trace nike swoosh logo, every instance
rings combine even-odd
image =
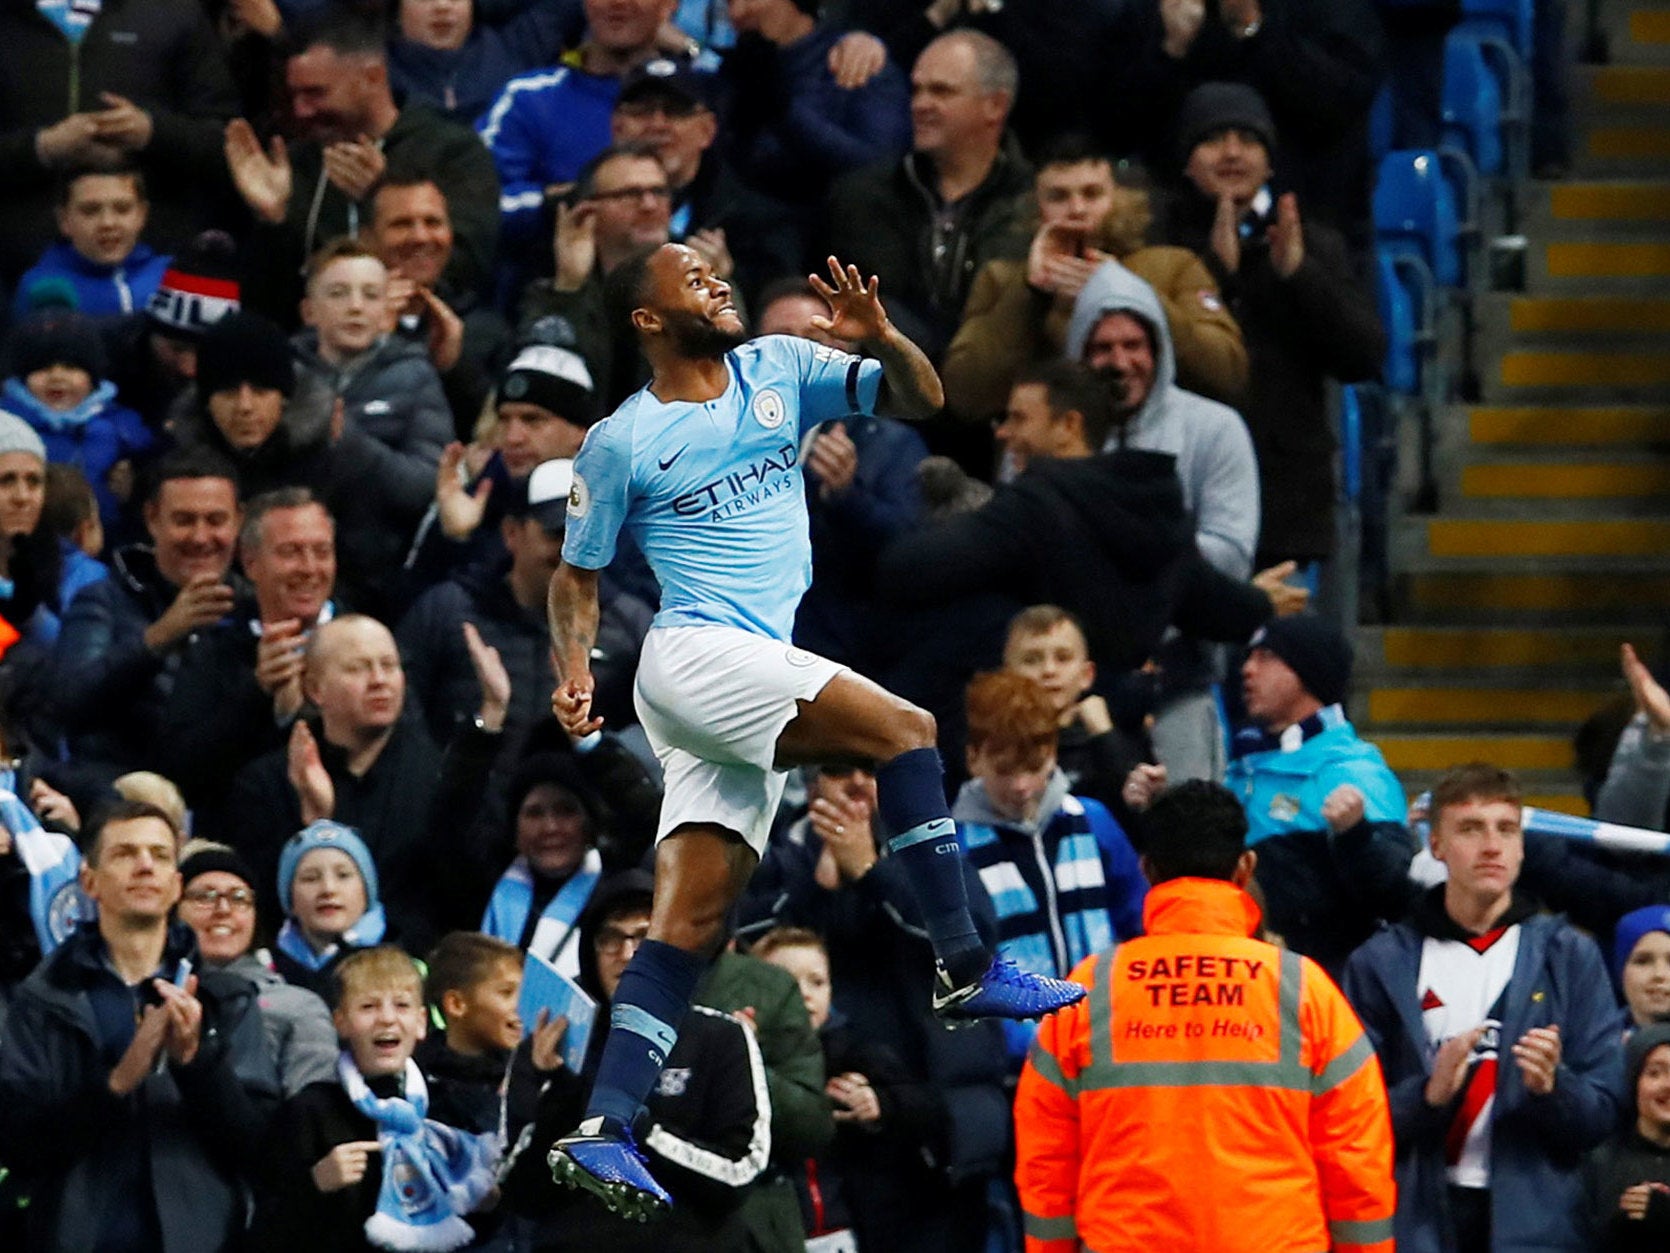
[[[663,460],[658,459],[658,466],[661,471],[667,471],[683,454],[688,449],[688,445],[682,447],[670,457]]]

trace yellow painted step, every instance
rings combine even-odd
[[[1412,607],[1426,611],[1552,612],[1579,611],[1600,614],[1656,609],[1670,610],[1670,576],[1626,574],[1531,574],[1450,572],[1408,575],[1404,586]]]
[[[1503,628],[1451,629],[1396,627],[1382,631],[1382,652],[1387,665],[1401,667],[1485,669],[1580,665],[1617,666],[1621,644],[1632,639],[1630,632],[1622,631],[1604,635]]]
[[[1595,127],[1588,132],[1587,148],[1590,156],[1603,159],[1638,159],[1670,156],[1670,128],[1651,126]]]
[[[1474,736],[1375,736],[1371,737],[1393,770],[1446,770],[1455,765],[1476,761],[1488,761],[1512,770],[1570,769],[1574,759],[1569,737],[1553,736],[1478,735]]]
[[[1397,723],[1440,724],[1536,724],[1574,725],[1583,721],[1611,697],[1607,692],[1564,689],[1510,689],[1443,687],[1421,688],[1374,688],[1369,693],[1369,719],[1377,725]]]
[[[1477,519],[1437,519],[1427,523],[1429,552],[1440,557],[1595,556],[1660,556],[1670,551],[1670,520],[1657,519],[1540,521]]]
[[[1514,298],[1509,307],[1511,331],[1525,333],[1641,333],[1670,332],[1670,299],[1637,298]],[[1666,198],[1666,219],[1670,221],[1670,198]]]
[[[1645,44],[1670,44],[1670,11],[1659,9],[1642,9],[1631,12],[1629,21],[1630,37],[1634,42]]]
[[[1614,243],[1591,242],[1567,242],[1547,245],[1547,267],[1549,275],[1556,278],[1670,276],[1670,243],[1656,242]],[[1666,156],[1670,156],[1670,147],[1666,147]]]
[[[1641,105],[1670,104],[1670,67],[1614,65],[1602,67],[1596,70],[1592,81],[1595,98],[1603,103],[1619,105]]]
[[[1461,483],[1463,495],[1475,498],[1504,498],[1527,497],[1555,499],[1616,498],[1670,495],[1670,464],[1607,463],[1567,464],[1526,463],[1465,466]]]
[[[1517,351],[1503,354],[1499,365],[1502,384],[1513,387],[1576,386],[1650,387],[1670,385],[1670,352],[1585,352]]]
[[[1477,445],[1647,444],[1670,441],[1670,407],[1502,407],[1473,407],[1468,413],[1470,441]]]
[[[1659,221],[1670,219],[1670,183],[1630,183],[1580,182],[1556,185],[1551,191],[1551,212],[1556,219],[1571,221],[1614,220]]]

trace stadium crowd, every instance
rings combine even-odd
[[[1522,830],[1516,780],[1484,763],[1452,770],[1416,820],[1382,756],[1349,723],[1350,630],[1305,601],[1337,574],[1332,386],[1375,378],[1386,348],[1367,275],[1370,104],[1389,81],[1402,142],[1431,142],[1450,0],[406,0],[384,12],[350,0],[36,0],[0,14],[0,285],[5,295],[0,477],[0,1247],[101,1253],[385,1249],[1070,1253],[1074,1250],[1628,1250],[1670,1240],[1670,874]],[[626,538],[599,581],[594,734],[571,738],[554,718],[549,589],[571,513],[588,507],[572,464],[589,432],[650,377],[610,275],[664,243],[683,243],[726,284],[755,333],[815,340],[820,361],[845,360],[808,274],[832,254],[857,268],[944,380],[944,412],[920,425],[865,413],[784,434],[781,468],[803,469],[813,564],[793,643],[874,679],[934,715],[981,937],[1022,969],[1083,982],[1089,998],[1043,1022],[950,1029],[932,1013],[934,958],[864,763],[828,763],[799,776],[638,1124],[672,1213],[641,1227],[554,1183],[544,1152],[579,1119],[623,973],[648,932],[662,773],[634,708],[634,673],[661,596],[648,562]],[[1670,697],[1630,653],[1624,667],[1638,707],[1599,795],[1600,815],[1663,829],[1670,800]],[[1539,64],[1534,163],[1550,176],[1566,163],[1560,63]],[[698,513],[750,507],[745,481],[716,483],[676,507]],[[1558,46],[1561,3],[1546,0],[1539,28]]]

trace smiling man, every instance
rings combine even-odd
[[[238,848],[257,873],[264,908],[278,909],[276,868],[281,847],[298,829],[321,818],[331,818],[358,831],[375,859],[390,931],[421,950],[434,937],[430,853],[430,810],[440,774],[441,756],[418,717],[408,716],[406,675],[393,635],[379,621],[361,614],[342,614],[317,627],[308,641],[300,680],[303,697],[318,713],[293,722],[286,744],[257,758],[237,773],[223,803],[203,821],[211,836]],[[478,726],[491,734],[503,728],[506,707],[493,693],[482,693]]]
[[[202,450],[171,453],[157,465],[143,513],[151,543],[129,545],[115,551],[110,578],[85,588],[69,605],[54,653],[52,695],[55,711],[68,730],[71,748],[78,760],[105,762],[128,770],[153,766],[160,722],[175,668],[203,630],[216,624],[233,609],[234,589],[228,575],[241,518],[232,465]]]
[[[247,1202],[245,1183],[281,1094],[253,984],[235,975],[196,969],[198,954],[192,930],[169,919],[181,892],[177,832],[164,812],[146,803],[121,802],[86,829],[82,889],[98,908],[96,923],[79,927],[23,984],[11,1004],[0,1061],[0,1149],[26,1182],[30,1195],[28,1248],[223,1249],[240,1247]]]
[[[163,716],[157,763],[196,807],[214,804],[240,766],[279,746],[302,706],[302,672],[306,644],[316,627],[336,613],[332,598],[336,576],[335,524],[328,510],[308,489],[297,487],[267,492],[248,503],[239,539],[240,560],[251,585],[222,624],[210,631],[179,667]]]
[[[1447,868],[1448,880],[1425,893],[1407,921],[1380,932],[1351,956],[1343,984],[1376,1047],[1386,1079],[1398,1147],[1396,1241],[1402,1249],[1492,1250],[1514,1248],[1580,1251],[1591,1247],[1585,1228],[1587,1204],[1580,1169],[1584,1153],[1611,1134],[1625,1106],[1617,1010],[1601,953],[1593,940],[1515,889],[1524,857],[1520,788],[1511,773],[1478,762],[1451,770],[1431,791],[1431,854]]]
[[[625,260],[610,276],[607,304],[616,321],[631,325],[653,379],[590,433],[576,460],[562,564],[551,580],[549,618],[558,680],[552,709],[576,740],[597,731],[591,658],[599,618],[598,581],[624,530],[640,546],[661,583],[662,599],[640,659],[635,704],[667,781],[656,850],[656,905],[649,932],[614,995],[610,1032],[582,1127],[552,1148],[551,1164],[562,1181],[590,1191],[619,1212],[646,1216],[671,1202],[637,1153],[629,1128],[667,1058],[699,978],[725,939],[727,914],[758,862],[790,768],[832,760],[874,760],[881,813],[895,837],[889,845],[917,891],[940,968],[934,1007],[945,1016],[1034,1018],[1079,998],[1083,992],[992,958],[970,917],[931,716],[842,666],[789,645],[794,613],[811,577],[808,518],[799,463],[800,440],[819,422],[888,405],[903,417],[928,418],[944,401],[939,379],[922,351],[892,324],[878,297],[878,281],[829,257],[830,282],[812,280],[831,311],[816,327],[860,346],[864,358],[787,335],[749,340],[728,286],[690,246],[668,244]]]

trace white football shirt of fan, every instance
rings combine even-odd
[[[1445,1040],[1468,1032],[1482,1023],[1489,1024],[1472,1055],[1469,1072],[1455,1116],[1446,1138],[1447,1179],[1452,1185],[1477,1188],[1489,1187],[1491,1132],[1499,1053],[1501,1047],[1499,1015],[1503,996],[1515,966],[1521,930],[1517,923],[1465,941],[1427,937],[1423,945],[1418,985],[1430,1061]]]

